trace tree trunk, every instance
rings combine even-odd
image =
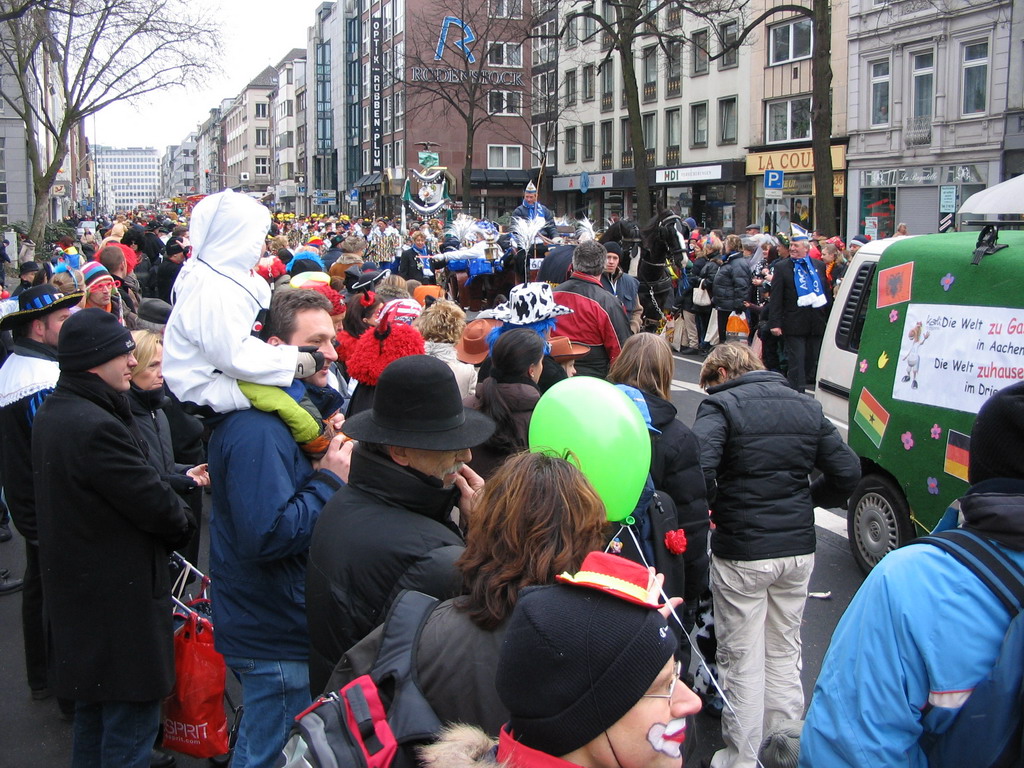
[[[637,208],[634,217],[642,227],[652,216],[647,157],[643,130],[640,97],[636,76],[633,41],[631,37],[622,36],[619,50],[626,101],[628,119],[630,123],[630,134],[633,147],[633,163],[637,201]]]
[[[466,122],[466,140],[464,165],[462,173],[462,188],[460,197],[463,204],[463,213],[473,215],[470,209],[471,189],[471,178],[473,167],[473,148],[475,133],[471,113],[470,118]]]
[[[836,219],[836,209],[833,191],[833,170],[831,154],[832,107],[831,95],[832,73],[830,62],[831,54],[831,19],[828,0],[813,0],[813,23],[814,33],[812,71],[812,148],[814,168],[815,201],[814,220],[816,230],[825,235],[838,234]]]

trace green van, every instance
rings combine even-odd
[[[848,266],[829,319],[819,361],[816,397],[861,460],[863,477],[849,501],[847,519],[850,546],[857,564],[866,572],[888,552],[934,527],[949,505],[966,492],[971,428],[981,404],[999,388],[1024,379],[1024,232],[1006,231],[997,234],[970,232],[892,238],[871,242],[862,247]]]

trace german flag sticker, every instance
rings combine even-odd
[[[948,430],[948,435],[944,463],[944,472],[962,480],[968,483],[968,471],[970,447],[970,436],[953,430]]]

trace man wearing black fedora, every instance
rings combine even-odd
[[[50,283],[26,289],[18,297],[18,310],[0,319],[0,332],[10,330],[14,339],[14,351],[0,369],[0,475],[15,526],[25,540],[26,562],[23,585],[22,614],[27,680],[34,699],[43,699],[49,696],[48,678],[42,615],[43,596],[40,569],[31,455],[31,431],[35,415],[43,401],[54,389],[60,374],[57,356],[58,335],[64,322],[71,314],[70,308],[82,301],[83,293],[63,295]],[[0,592],[11,591],[16,582],[0,575]],[[73,708],[68,701],[63,708],[69,713]]]
[[[397,359],[384,369],[377,384],[372,408],[350,418],[343,427],[346,435],[360,441],[352,457],[349,484],[327,501],[314,530],[307,569],[306,602],[310,641],[310,684],[313,694],[320,694],[340,656],[382,622],[392,601],[403,588],[416,590],[444,600],[461,593],[461,577],[453,566],[464,547],[463,536],[451,513],[457,504],[462,516],[470,514],[474,496],[483,486],[483,480],[467,466],[472,456],[471,447],[485,443],[496,427],[488,416],[464,407],[456,379],[448,365],[433,356],[417,355]]]

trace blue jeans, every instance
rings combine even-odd
[[[309,688],[308,663],[304,661],[281,661],[225,656],[225,662],[242,684],[244,711],[232,761],[232,768],[271,768],[283,748],[295,716],[308,707],[311,702]]]
[[[77,702],[73,730],[73,748],[71,768],[148,768],[159,726],[161,700],[148,702]]]

